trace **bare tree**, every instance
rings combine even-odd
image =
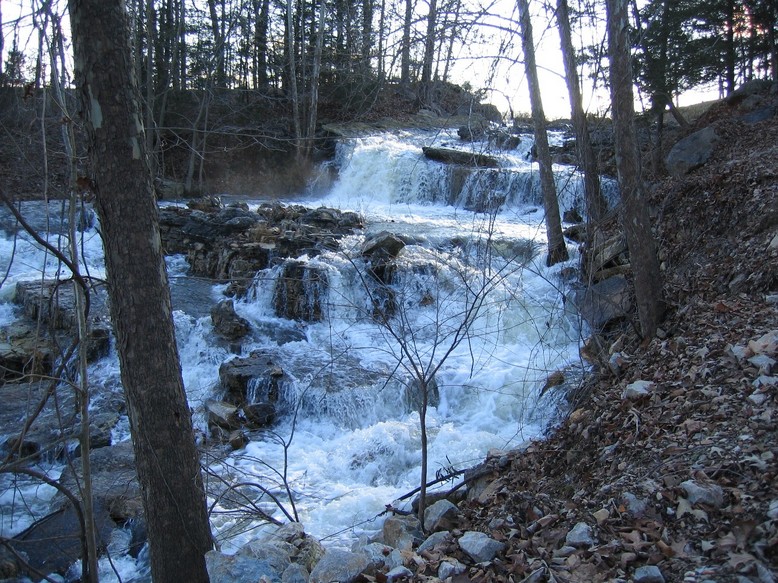
[[[662,281],[641,174],[641,162],[634,122],[634,108],[633,79],[630,52],[627,0],[607,0],[608,45],[610,64],[609,72],[617,171],[622,203],[622,226],[626,236],[634,280],[635,294],[641,331],[644,337],[651,338],[655,334],[663,314]]]
[[[548,246],[547,265],[553,265],[569,258],[561,227],[561,221],[546,128],[546,121],[543,107],[535,57],[533,34],[528,0],[516,0],[519,13],[525,71],[528,82],[534,130],[535,144],[540,174],[540,181],[544,204]]]
[[[157,582],[208,582],[204,555],[212,546],[198,453],[194,442],[192,422],[183,386],[171,312],[171,302],[158,225],[158,215],[147,158],[137,84],[131,58],[127,21],[122,0],[69,0],[69,6],[73,36],[77,80],[91,151],[96,206],[101,222],[113,322],[146,520],[151,554],[152,578]]]
[[[576,139],[576,147],[584,178],[584,196],[587,220],[591,222],[596,222],[600,220],[607,210],[607,204],[602,194],[598,169],[595,155],[590,138],[588,124],[584,110],[574,48],[572,40],[568,4],[567,0],[557,0],[557,20],[565,71],[565,75],[571,107],[571,113]]]

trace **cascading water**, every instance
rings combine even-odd
[[[289,516],[296,512],[308,532],[331,546],[348,546],[378,530],[385,505],[418,486],[420,472],[419,381],[435,383],[427,419],[431,473],[480,463],[489,449],[517,447],[540,434],[555,414],[551,404],[539,399],[539,389],[549,372],[577,364],[580,335],[578,318],[565,307],[560,266],[547,270],[544,261],[545,234],[535,169],[526,159],[531,143],[526,140],[517,151],[500,155],[501,169],[460,169],[424,159],[420,149],[435,137],[428,133],[397,133],[343,141],[338,150],[336,181],[325,189],[313,187],[318,204],[359,212],[365,217],[366,231],[343,238],[339,249],[294,259],[295,275],[276,265],[258,273],[246,297],[235,302],[235,311],[252,324],[252,335],[241,345],[241,355],[267,350],[284,373],[277,398],[277,421],[270,431],[255,432],[245,449],[226,454],[220,450],[209,453],[210,469],[221,477],[209,483],[217,491],[229,482],[258,483],[278,498]],[[232,350],[215,341],[208,311],[226,286],[189,280],[182,257],[168,259],[184,380],[199,432],[208,432],[201,406],[207,398],[219,398],[219,367]],[[214,496],[211,500],[213,530],[224,552],[234,551],[257,534],[258,520],[248,511],[236,515],[235,503]],[[41,278],[42,251],[22,237],[13,266],[7,266],[12,253],[3,251],[0,269],[11,271],[0,291],[0,323],[7,325],[13,318],[10,297],[14,281]],[[364,242],[383,230],[401,237],[405,244],[380,282],[363,251]],[[582,208],[580,178],[568,168],[556,169],[561,208]],[[118,362],[114,353],[91,366],[89,375],[95,386],[118,386]],[[243,487],[240,492],[265,512],[283,521],[287,515],[258,489]],[[86,260],[92,272],[103,275],[97,232],[86,229]],[[13,536],[31,521],[8,513],[7,499],[4,503],[0,535]],[[289,297],[302,294],[301,312],[294,318],[286,310]],[[266,388],[255,380],[250,400],[259,400]],[[303,281],[301,290],[279,284],[284,278]],[[114,430],[114,440],[127,439],[126,423]],[[11,236],[4,236],[0,246],[10,252]],[[50,262],[45,271],[53,277],[58,267]],[[438,142],[454,138],[437,135]]]

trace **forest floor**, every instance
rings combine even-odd
[[[776,93],[714,105],[686,133],[712,125],[720,138],[711,161],[681,178],[666,178],[651,185],[650,199],[662,265],[666,316],[657,338],[640,340],[632,323],[611,337],[609,356],[616,366],[603,366],[576,395],[570,416],[541,441],[533,442],[524,452],[497,453],[489,459],[493,481],[477,499],[460,505],[464,515],[460,529],[482,531],[507,545],[500,559],[471,567],[453,583],[504,581],[527,582],[659,581],[772,582],[778,580],[778,365],[778,153],[778,116],[750,124],[742,117],[758,106],[778,111]],[[467,561],[454,544],[428,556],[418,573],[433,573],[446,554]],[[646,380],[647,394],[628,396],[627,385]]]

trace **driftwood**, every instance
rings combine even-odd
[[[496,158],[485,154],[468,152],[447,148],[427,147],[423,147],[422,150],[425,156],[429,159],[449,164],[453,164],[477,167],[485,167],[494,168],[498,167],[498,162]]]

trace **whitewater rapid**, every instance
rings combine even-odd
[[[246,297],[235,302],[236,312],[250,322],[254,330],[237,355],[244,356],[258,349],[273,350],[287,376],[280,400],[286,412],[271,431],[251,433],[248,445],[240,451],[212,448],[204,459],[217,478],[205,476],[215,492],[224,481],[258,483],[279,497],[288,513],[296,512],[306,531],[330,546],[347,548],[365,541],[380,529],[384,507],[418,486],[421,460],[419,414],[409,405],[401,346],[388,329],[367,316],[365,306],[369,299],[360,271],[360,249],[367,237],[388,230],[410,242],[399,255],[398,298],[404,301],[402,330],[423,362],[439,364],[478,285],[490,290],[465,340],[449,352],[435,377],[441,398],[428,412],[430,476],[482,462],[489,449],[512,449],[540,436],[556,415],[553,399],[539,399],[540,388],[550,371],[580,367],[581,322],[563,301],[567,286],[562,271],[577,264],[577,250],[570,244],[571,260],[548,269],[545,265],[545,230],[537,183],[537,168],[527,161],[528,143],[500,159],[507,176],[482,175],[481,179],[506,202],[494,212],[476,212],[446,203],[451,170],[421,157],[419,144],[453,141],[453,136],[400,133],[344,140],[334,161],[297,203],[358,211],[365,219],[366,231],[345,238],[339,250],[299,259],[326,271],[330,287],[324,302],[324,321],[312,323],[294,322],[275,316],[272,299],[277,266],[259,273]],[[167,259],[175,310],[174,315],[183,376],[199,435],[208,435],[202,407],[206,399],[220,397],[218,366],[236,354],[214,338],[209,309],[222,298],[226,286],[189,278],[185,258],[174,256]],[[22,232],[13,238],[6,220],[0,243],[0,272],[9,272],[0,289],[0,326],[11,324],[17,311],[11,302],[15,282],[61,274],[59,266]],[[209,499],[214,534],[223,552],[234,552],[263,529],[256,516],[212,495]],[[12,536],[30,525],[35,516],[10,510],[9,497],[18,496],[7,482],[0,496],[0,535]],[[97,278],[105,275],[96,224],[81,231],[84,267]],[[557,175],[562,211],[580,205],[580,182],[568,168],[559,167]],[[90,366],[90,378],[97,387],[119,385],[118,361],[114,353]],[[263,511],[285,522],[287,516],[260,491],[246,487],[245,491]],[[42,513],[53,492],[33,484],[24,494],[32,508]],[[114,440],[129,439],[126,421],[114,429]],[[52,465],[44,469],[54,475],[62,469]],[[252,208],[263,201],[244,198]],[[55,232],[49,240],[61,242]]]

